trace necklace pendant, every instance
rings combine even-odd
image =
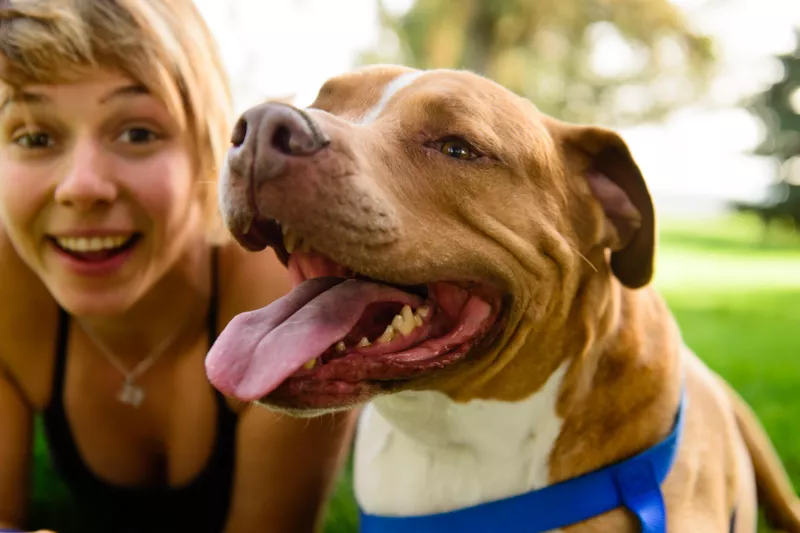
[[[122,403],[135,407],[139,407],[143,400],[144,400],[145,394],[144,390],[140,387],[136,385],[130,380],[126,380],[116,398]]]

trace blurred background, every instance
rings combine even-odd
[[[197,0],[218,38],[234,84],[238,111],[268,97],[292,97],[299,106],[310,104],[323,80],[364,63],[397,62],[425,68],[458,66],[484,74],[533,101],[541,110],[566,120],[601,124],[618,129],[632,148],[653,193],[660,222],[660,243],[656,283],[675,313],[689,345],[751,403],[770,434],[798,490],[800,486],[800,68],[800,0],[337,0],[228,0]],[[348,472],[335,495],[327,526],[327,533],[356,532],[356,516]]]
[[[603,124],[622,132],[651,187],[659,216],[660,238],[656,283],[676,315],[688,344],[748,400],[766,427],[798,490],[800,486],[800,81],[800,0],[336,0],[196,0],[218,38],[233,84],[238,112],[268,97],[290,97],[299,105],[310,104],[323,80],[364,63],[397,62],[422,67],[461,67],[485,74],[534,101],[544,111],[566,120]],[[326,527],[326,533],[355,532],[357,522],[348,469],[335,495]]]

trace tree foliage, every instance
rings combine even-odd
[[[795,31],[796,39],[796,47],[794,51],[777,57],[783,68],[783,76],[763,92],[748,99],[744,104],[753,113],[760,118],[765,127],[763,140],[755,150],[755,154],[775,158],[779,163],[775,182],[766,201],[753,203],[743,202],[733,205],[736,209],[755,213],[768,225],[771,220],[784,218],[792,220],[796,229],[800,231],[800,27]]]
[[[756,150],[756,154],[776,157],[782,163],[800,155],[800,27],[796,32],[796,49],[792,52],[777,57],[783,68],[783,76],[763,92],[750,98],[746,103],[748,109],[761,119],[765,126],[765,135],[763,141]]]
[[[398,16],[391,15],[379,0],[384,27],[400,39],[399,54],[372,52],[363,55],[364,62],[400,62],[421,68],[463,68],[487,75],[519,94],[528,97],[543,111],[567,120],[611,123],[616,125],[660,118],[666,113],[699,97],[707,87],[714,59],[711,40],[692,29],[680,11],[667,0],[416,0],[410,10]]]

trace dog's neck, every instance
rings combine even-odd
[[[427,391],[408,391],[376,399],[364,411],[356,443],[355,488],[359,503],[366,512],[394,515],[443,512],[485,501],[504,498],[549,484],[549,458],[561,431],[563,420],[555,413],[562,382],[570,363],[566,362],[552,374],[543,387],[524,400],[514,402],[491,400],[476,400],[460,403],[439,392]]]
[[[470,449],[476,455],[497,455],[516,454],[520,448],[535,441],[553,441],[557,435],[558,424],[554,424],[556,403],[563,377],[570,362],[565,362],[553,374],[541,389],[522,401],[512,402],[489,400],[475,400],[463,403],[456,402],[440,392],[430,391],[409,391],[378,398],[373,403],[376,411],[397,430],[420,445],[435,448],[457,447]]]

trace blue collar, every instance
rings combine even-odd
[[[408,517],[382,516],[360,513],[360,533],[436,533],[456,531],[462,533],[495,531],[505,533],[538,533],[560,528],[586,520],[623,506],[632,512],[641,524],[641,533],[666,533],[666,514],[661,485],[672,467],[679,447],[684,421],[685,393],[682,394],[672,431],[664,440],[634,457],[587,474],[523,494],[448,512]]]

